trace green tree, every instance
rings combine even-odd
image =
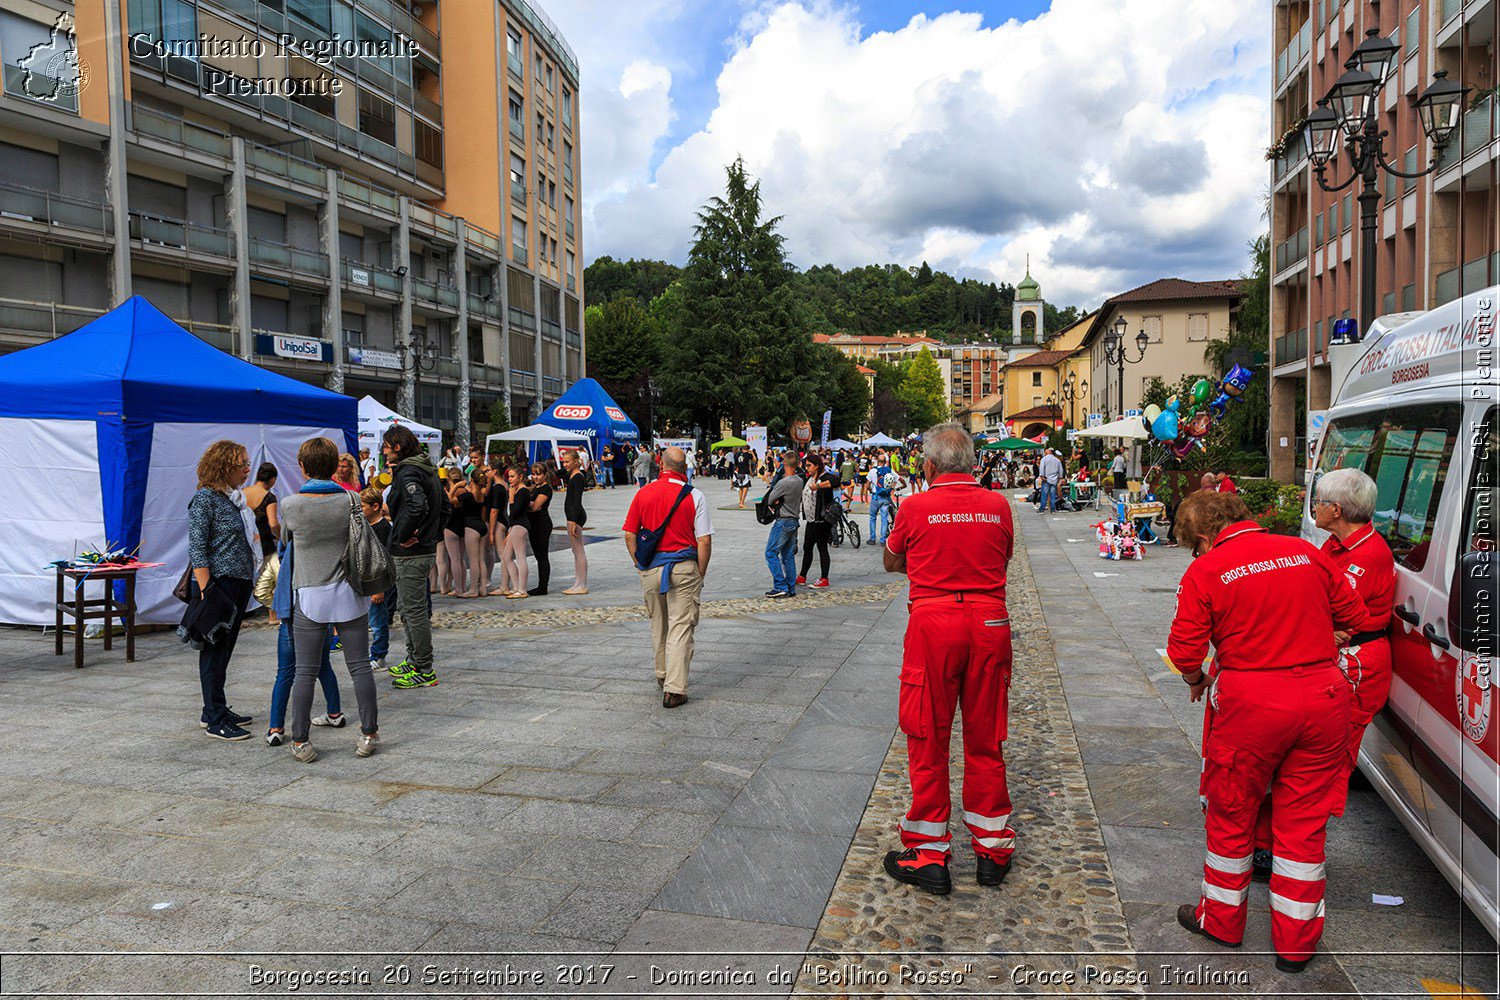
[[[902,377],[900,367],[884,360],[873,360],[867,365],[876,372],[870,424],[873,429],[895,437],[902,437],[909,431],[909,425],[905,406],[898,397]]]
[[[795,295],[794,272],[785,257],[783,236],[776,231],[780,217],[764,218],[759,182],[752,182],[740,158],[726,169],[726,193],[712,198],[699,213],[688,264],[680,283],[680,308],[675,309],[662,376],[663,408],[681,423],[713,428],[726,418],[737,435],[751,418],[760,418],[774,431],[784,428],[797,412],[812,413],[833,394],[833,369],[817,357],[807,310]]]
[[[896,396],[905,407],[908,421],[913,430],[922,431],[948,418],[947,388],[940,366],[927,348],[923,347],[914,358],[902,365],[902,380]]]
[[[680,277],[681,269],[667,262],[647,259],[618,261],[606,254],[592,261],[584,270],[585,306],[601,305],[623,295],[634,298],[640,305],[647,306],[673,282]]]
[[[833,410],[831,436],[838,438],[852,439],[866,423],[870,416],[871,406],[870,388],[866,376],[859,371],[859,364],[830,348],[823,347],[827,354],[831,356],[833,392],[828,405]]]
[[[645,427],[646,406],[640,401],[639,389],[662,364],[662,339],[657,320],[633,298],[622,296],[601,306],[589,306],[585,315],[588,343],[587,367],[589,376],[595,378],[641,427]]]

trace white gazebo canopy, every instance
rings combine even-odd
[[[486,437],[486,453],[488,453],[490,443],[495,441],[510,442],[546,443],[555,447],[563,444],[577,447],[591,455],[590,442],[587,435],[574,431],[541,424],[534,424],[522,428],[491,434]]]
[[[1093,427],[1078,430],[1074,437],[1106,437],[1136,439],[1145,439],[1151,436],[1140,417],[1127,417]]]
[[[881,432],[874,435],[860,442],[860,445],[864,447],[888,447],[900,445],[902,442]]]

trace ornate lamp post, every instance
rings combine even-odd
[[[654,419],[654,408],[661,398],[661,392],[652,376],[648,376],[644,384],[637,388],[637,397],[647,406],[648,416],[648,436],[654,441],[655,430]]]
[[[409,332],[407,342],[394,345],[404,380],[409,373],[412,377],[412,392],[410,412],[413,418],[420,420],[420,379],[423,371],[430,371],[436,367],[438,346],[435,341],[429,341],[426,329],[418,330],[414,329]]]
[[[1061,399],[1069,404],[1069,424],[1077,430],[1076,417],[1076,401],[1081,396],[1086,397],[1088,390],[1088,381],[1077,382],[1077,371],[1072,371],[1062,383],[1060,393]]]
[[[1142,361],[1147,350],[1149,338],[1143,329],[1134,337],[1138,352],[1135,358],[1129,358],[1125,338],[1129,322],[1121,315],[1112,327],[1105,332],[1104,345],[1106,365],[1114,365],[1117,370],[1117,380],[1120,414],[1124,414],[1124,369],[1126,364],[1137,364]],[[1106,405],[1107,403],[1107,384],[1106,386]]]
[[[1373,28],[1344,64],[1346,69],[1304,124],[1304,135],[1320,188],[1333,194],[1360,181],[1361,239],[1360,335],[1367,331],[1376,314],[1375,260],[1377,209],[1381,197],[1378,187],[1381,170],[1403,179],[1416,179],[1436,171],[1444,148],[1459,128],[1466,89],[1446,79],[1446,71],[1435,72],[1433,83],[1414,101],[1423,132],[1433,143],[1433,158],[1425,170],[1413,173],[1402,171],[1387,160],[1382,144],[1389,132],[1378,127],[1378,97],[1397,65],[1398,46]],[[1325,170],[1337,152],[1341,133],[1351,173],[1344,181],[1330,186]]]

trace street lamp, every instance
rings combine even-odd
[[[1128,327],[1127,320],[1121,315],[1111,329],[1107,329],[1104,339],[1106,366],[1113,365],[1117,367],[1117,382],[1119,394],[1119,407],[1122,416],[1125,409],[1124,402],[1124,369],[1126,364],[1138,364],[1143,360],[1149,341],[1148,335],[1142,329],[1135,338],[1138,352],[1137,357],[1133,359],[1129,358],[1125,337]],[[1107,408],[1107,383],[1106,385],[1106,410]]]
[[[423,371],[430,371],[436,367],[438,346],[435,341],[429,341],[427,332],[425,328],[409,330],[407,343],[396,343],[395,349],[403,376],[409,372],[413,377],[413,417],[420,420],[420,379]]]
[[[1066,379],[1061,383],[1061,399],[1069,404],[1069,424],[1076,429],[1076,401],[1081,396],[1086,396],[1088,389],[1088,383],[1086,379],[1079,384],[1076,371],[1071,371]]]
[[[1361,276],[1359,326],[1362,336],[1376,317],[1375,251],[1380,170],[1404,179],[1416,179],[1434,172],[1439,164],[1441,151],[1452,138],[1458,126],[1467,89],[1446,79],[1446,71],[1435,72],[1433,82],[1415,103],[1422,130],[1434,147],[1431,161],[1426,169],[1412,174],[1399,169],[1387,160],[1382,144],[1389,132],[1380,128],[1377,120],[1378,96],[1391,77],[1399,52],[1396,44],[1373,28],[1344,64],[1346,69],[1304,123],[1304,139],[1321,189],[1334,194],[1362,180],[1359,200],[1361,213]],[[1350,177],[1334,186],[1327,182],[1326,171],[1338,148],[1341,133],[1351,172]]]
[[[647,406],[648,414],[648,432],[654,442],[655,427],[654,422],[654,409],[661,397],[661,392],[654,380],[654,377],[648,376],[644,384],[638,387],[636,396]]]

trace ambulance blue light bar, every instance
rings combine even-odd
[[[1330,346],[1344,345],[1359,343],[1362,338],[1357,319],[1352,318],[1344,318],[1334,321],[1329,342]]]

